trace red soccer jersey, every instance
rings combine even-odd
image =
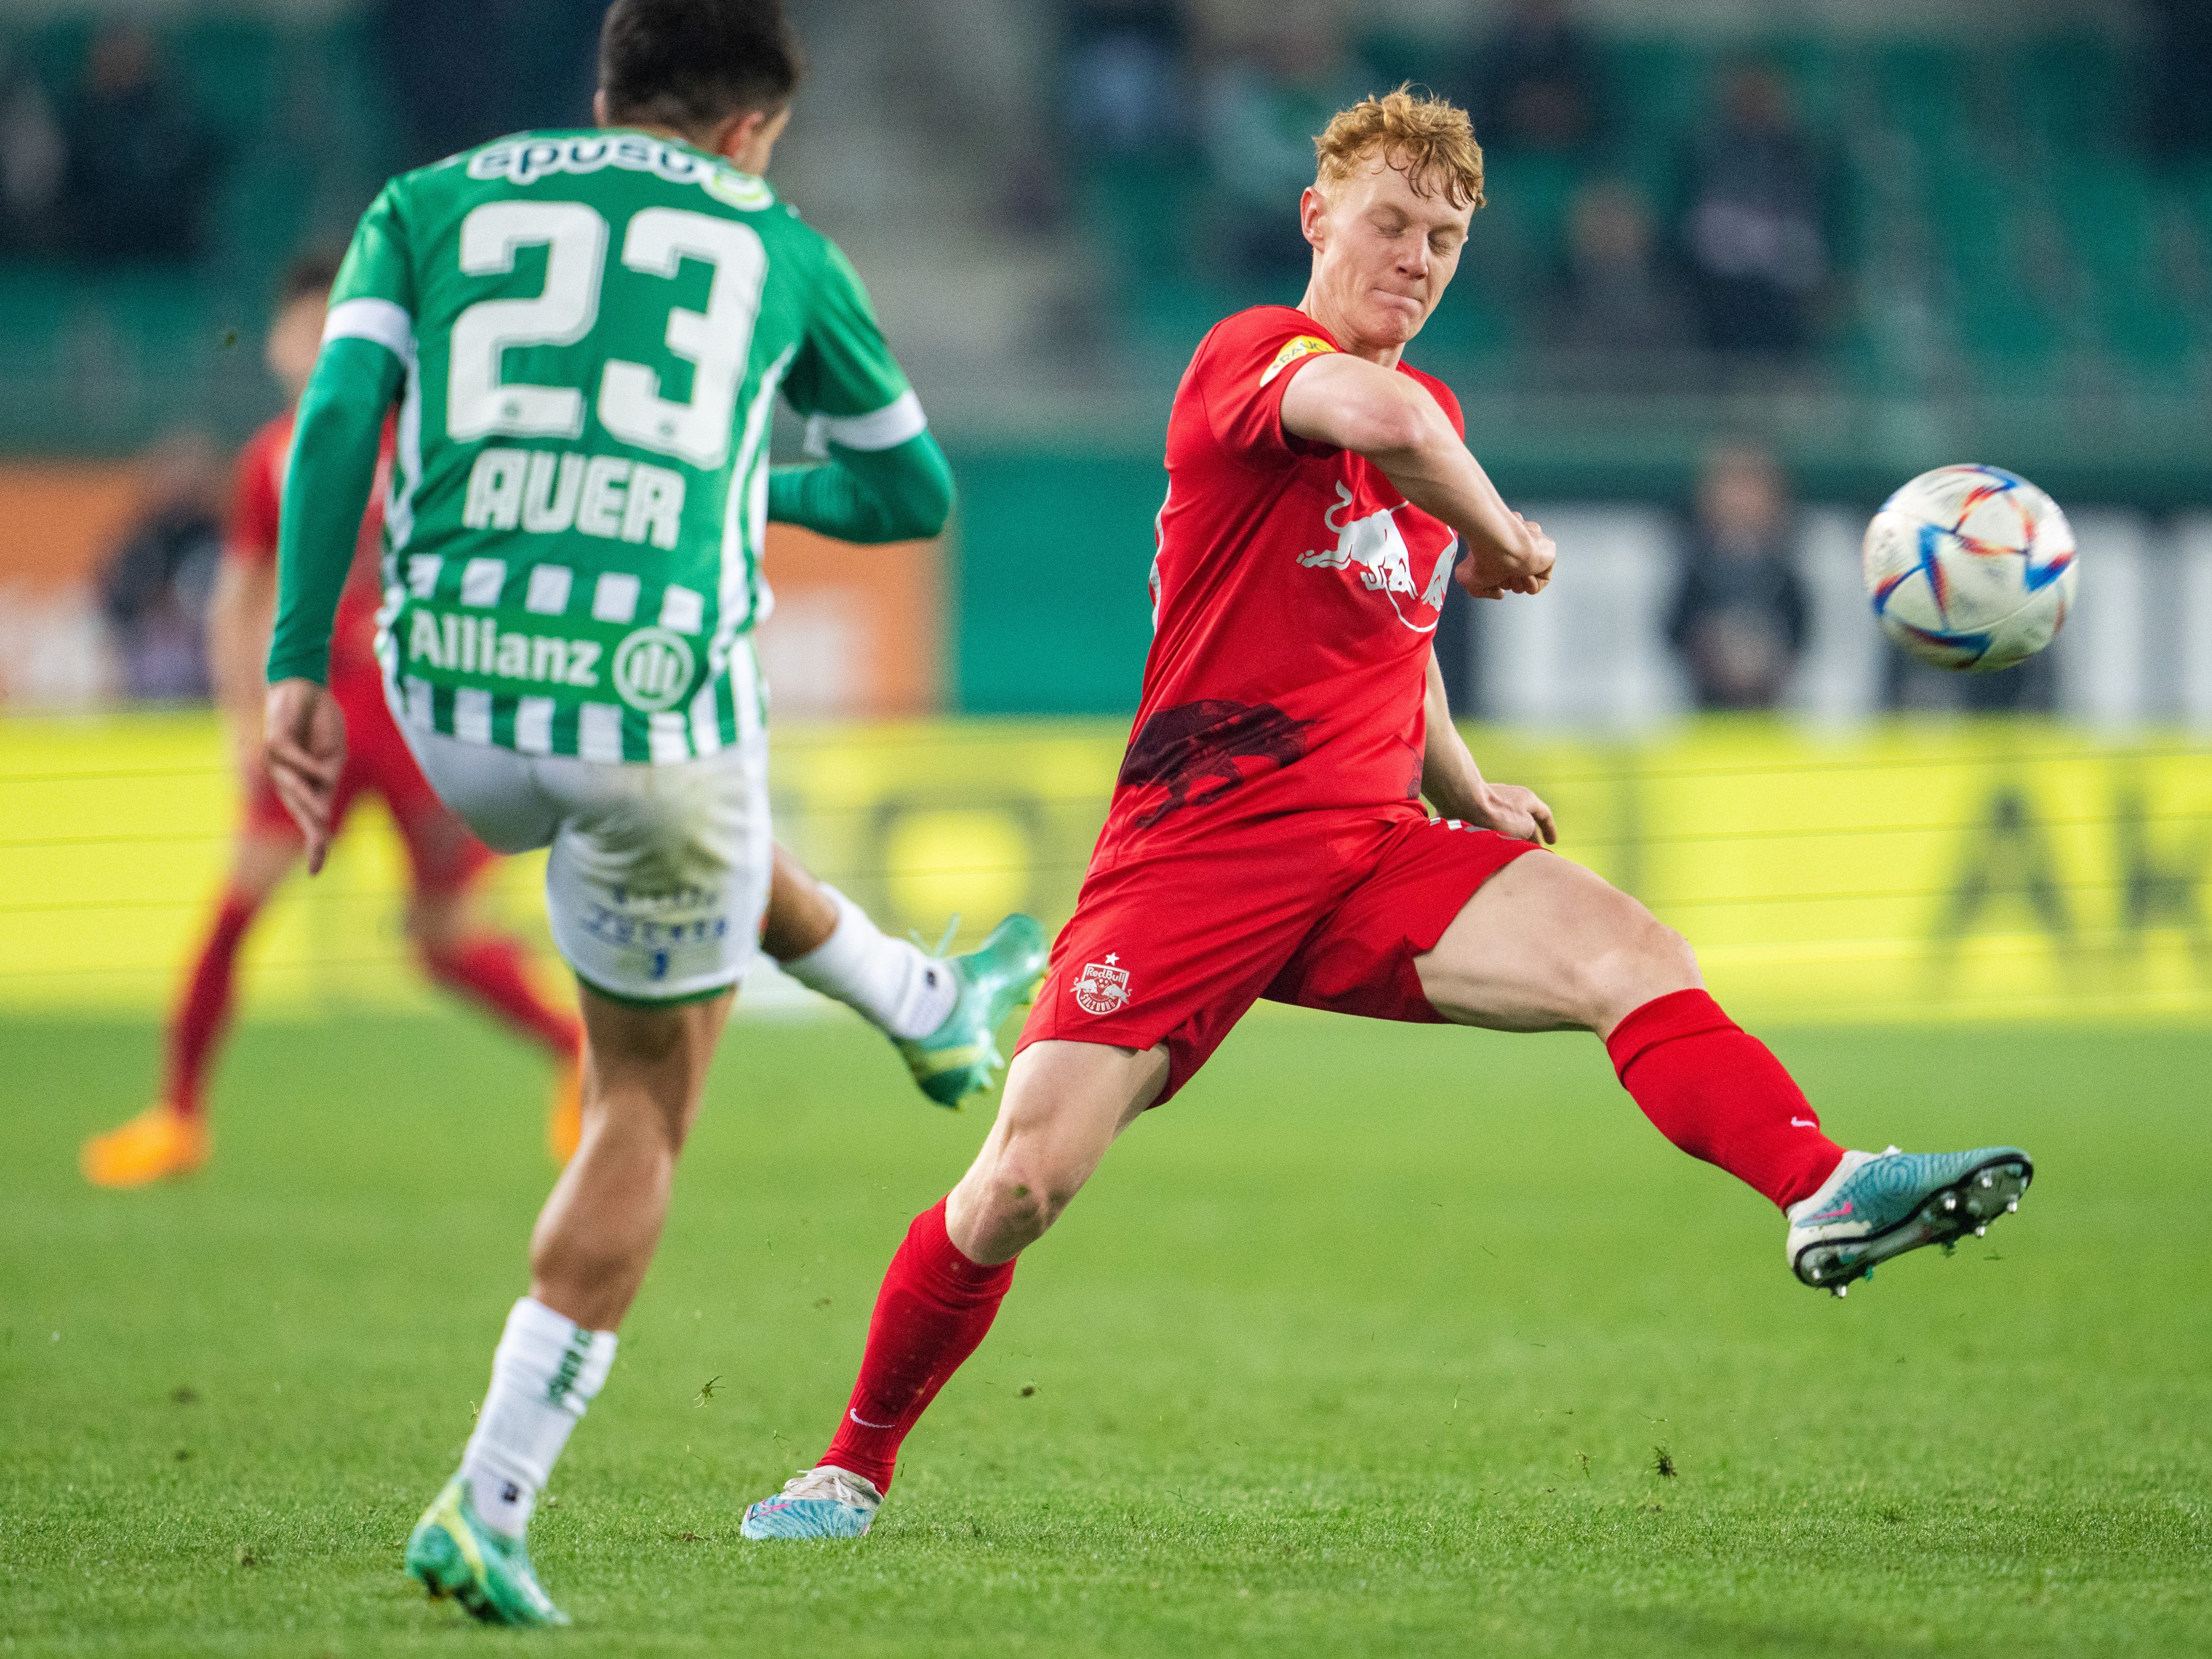
[[[1419,797],[1425,732],[1423,700],[1431,639],[1460,550],[1454,532],[1408,502],[1364,457],[1292,437],[1280,425],[1281,398],[1292,376],[1315,356],[1339,349],[1324,328],[1297,308],[1262,306],[1226,319],[1203,340],[1182,380],[1170,414],[1165,457],[1170,487],[1159,516],[1152,579],[1155,629],[1138,717],[1097,854],[1102,866],[1142,845],[1300,811],[1401,808]],[[1419,381],[1463,433],[1458,401],[1439,380],[1401,364],[1399,371]]]
[[[248,441],[237,461],[225,556],[246,565],[273,565],[277,556],[282,499],[295,422],[289,412],[270,420]],[[356,555],[333,623],[331,674],[374,671],[375,618],[382,601],[380,568],[382,501],[389,483],[395,444],[392,425],[387,421],[375,481],[363,521]]]

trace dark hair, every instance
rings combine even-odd
[[[599,81],[611,121],[648,122],[699,136],[734,114],[776,112],[788,101],[803,72],[802,53],[779,0],[616,0],[606,14],[600,46]]]
[[[343,264],[343,252],[327,248],[318,248],[298,255],[284,270],[276,287],[276,307],[281,310],[302,299],[313,295],[325,295],[334,287]]]

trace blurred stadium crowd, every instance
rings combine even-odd
[[[1458,617],[1442,641],[1468,708],[1505,717],[1624,725],[1682,708],[1799,707],[1843,717],[1927,703],[2212,720],[2212,660],[2145,668],[2156,629],[2177,625],[2212,654],[2212,589],[2161,580],[2212,562],[2212,455],[2200,441],[2212,386],[2212,9],[2195,0],[2022,0],[2002,16],[1948,0],[1852,0],[1811,10],[1735,0],[1370,0],[799,1],[791,7],[816,60],[777,182],[854,253],[963,477],[964,513],[941,624],[951,665],[925,705],[995,712],[1122,709],[1133,704],[1160,426],[1174,377],[1202,330],[1239,306],[1297,298],[1305,264],[1292,208],[1328,112],[1404,78],[1465,100],[1489,156],[1489,196],[1456,283],[1414,355],[1462,390],[1474,443],[1516,500],[1568,504],[1595,576],[1559,593],[1563,624]],[[599,0],[378,0],[277,5],[62,0],[0,21],[0,696],[18,705],[204,696],[204,612],[219,550],[228,450],[276,402],[257,350],[275,273],[301,248],[340,240],[381,177],[505,131],[586,122]],[[1963,459],[2016,465],[2087,514],[2106,619],[2027,669],[1963,684],[1907,670],[1854,617],[1849,525],[1912,471]],[[871,713],[829,685],[800,708]],[[1569,684],[1603,656],[1602,696]]]

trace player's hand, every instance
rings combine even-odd
[[[1556,557],[1556,546],[1552,538],[1541,530],[1540,525],[1516,514],[1528,532],[1533,545],[1533,558],[1531,567],[1513,587],[1512,591],[1529,594],[1540,593],[1550,580]]]
[[[1462,561],[1455,573],[1455,580],[1475,599],[1498,599],[1510,593],[1534,594],[1540,592],[1549,582],[1556,555],[1555,544],[1541,531],[1540,526],[1516,513],[1512,515],[1528,534],[1533,554],[1525,568],[1515,569],[1483,568],[1486,562],[1475,556]]]
[[[1467,820],[1509,837],[1547,845],[1554,844],[1558,836],[1551,807],[1532,790],[1516,785],[1488,785],[1479,811],[1466,814]]]
[[[305,838],[308,872],[319,873],[329,851],[332,809],[346,755],[343,714],[326,688],[302,678],[278,681],[270,687],[264,725],[264,755],[271,782]]]

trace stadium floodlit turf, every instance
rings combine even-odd
[[[2203,1033],[1862,1032],[1784,1035],[1777,1042],[1846,1141],[1946,1148],[2017,1137],[2039,1164],[2024,1212],[1947,1261],[1925,1252],[1836,1304],[1789,1279],[1778,1219],[1744,1189],[1669,1150],[1613,1085],[1597,1045],[1277,1015],[1253,1021],[1181,1101],[1134,1129],[1057,1232],[1024,1263],[999,1326],[921,1430],[876,1533],[854,1545],[752,1547],[737,1536],[740,1509],[813,1457],[842,1406],[880,1269],[907,1222],[962,1169],[988,1120],[920,1104],[886,1045],[845,1016],[736,1029],[679,1182],[673,1220],[605,1391],[557,1472],[532,1542],[544,1578],[578,1627],[537,1637],[465,1630],[401,1577],[401,1540],[456,1459],[544,1187],[535,1060],[463,1017],[246,1025],[223,1069],[216,1163],[195,1183],[131,1195],[88,1191],[72,1167],[77,1138],[142,1105],[155,1048],[149,1028],[0,1025],[0,1652],[106,1656],[454,1654],[529,1640],[569,1654],[2203,1654],[2212,1638],[2212,1138],[2204,1132]]]

